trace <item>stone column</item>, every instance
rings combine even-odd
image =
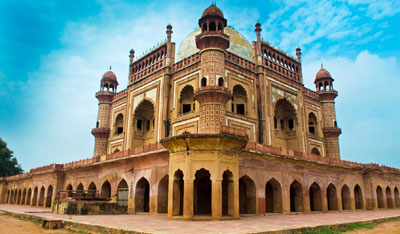
[[[193,216],[193,180],[189,180],[188,179],[184,180],[184,194],[183,211],[183,215],[185,219],[191,219]]]
[[[325,191],[327,190],[322,190],[321,188],[321,194],[322,208],[322,212],[327,212],[328,210],[328,201],[326,192]]]
[[[222,216],[222,181],[217,179],[216,179],[212,181],[212,218],[216,219],[220,219]]]

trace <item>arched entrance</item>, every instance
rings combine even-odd
[[[194,196],[193,200],[194,210],[194,215],[211,215],[211,205],[212,193],[210,175],[209,171],[203,168],[199,170],[198,170],[195,175],[194,186]]]
[[[290,208],[291,212],[302,212],[304,211],[303,202],[303,198],[302,185],[296,180],[292,182],[292,183],[290,186]]]
[[[135,147],[140,146],[147,145],[156,141],[155,137],[154,139],[156,126],[155,127],[156,122],[154,117],[155,109],[151,101],[144,99],[137,107],[134,113],[134,121],[133,119],[134,126],[132,146]]]
[[[135,199],[135,211],[138,212],[149,212],[149,197],[150,189],[149,182],[143,177],[137,182],[136,186]]]
[[[76,191],[77,189],[77,194],[78,194],[82,195],[83,193],[84,188],[82,183],[80,183],[77,187]]]
[[[387,185],[386,192],[387,208],[394,208],[393,203],[393,201],[390,187],[388,186]]]
[[[399,191],[397,187],[395,187],[394,191],[395,201],[395,205],[396,207],[400,207],[400,198]]]
[[[273,178],[266,183],[265,190],[265,209],[266,213],[281,213],[282,211],[282,191],[280,183],[275,179]]]
[[[363,205],[362,194],[360,186],[358,184],[354,187],[354,191],[355,207],[357,209],[362,209]]]
[[[49,185],[47,192],[46,203],[46,207],[51,207],[52,197],[53,193],[53,189],[52,185]]]
[[[233,216],[234,214],[234,180],[232,172],[229,170],[225,170],[222,177],[223,178],[222,183],[222,215],[229,216]]]
[[[71,184],[69,184],[66,188],[67,192],[67,196],[70,197],[72,197],[72,191],[73,189]]]
[[[6,200],[6,204],[10,203],[9,202],[10,190],[7,191]]]
[[[341,194],[342,202],[342,209],[345,210],[351,210],[351,203],[350,190],[348,186],[346,185],[345,184],[342,188]]]
[[[11,190],[10,196],[10,200],[9,203],[12,204],[13,204],[13,202],[14,190]]]
[[[183,206],[184,188],[183,173],[181,170],[177,170],[174,174],[173,183],[173,212],[172,210],[173,216],[183,215]]]
[[[384,208],[384,198],[382,189],[379,185],[376,190],[377,196],[377,198],[378,208]]]
[[[117,188],[117,202],[120,206],[124,206],[127,207],[128,205],[128,192],[129,190],[127,182],[123,179],[122,179]]]
[[[320,186],[315,182],[310,186],[309,190],[310,206],[310,210],[313,211],[322,211],[322,198]]]
[[[256,189],[254,181],[249,177],[245,175],[239,179],[239,212],[242,214],[256,214]]]
[[[22,196],[21,204],[24,205],[25,205],[26,195],[26,187],[23,191]]]
[[[88,187],[88,197],[93,198],[95,197],[97,188],[96,187],[96,186],[94,182],[91,182]]]
[[[34,192],[32,203],[32,206],[37,206],[37,202],[38,192],[38,187],[35,187]]]
[[[336,187],[331,183],[327,188],[327,192],[328,210],[331,211],[336,211],[338,210],[337,193]]]
[[[39,206],[43,206],[44,204],[45,187],[43,185],[40,190],[39,201]]]
[[[105,181],[102,186],[101,193],[101,197],[105,199],[110,199],[111,197],[111,186],[109,182],[107,181]]]
[[[18,191],[17,203],[15,203],[19,205],[21,201],[22,192],[20,188]]]
[[[31,203],[32,190],[30,187],[28,190],[27,196],[26,205],[30,205]]]
[[[169,177],[170,176],[166,175],[160,180],[158,187],[157,206],[157,212],[160,213],[167,213],[168,211],[168,189]]]

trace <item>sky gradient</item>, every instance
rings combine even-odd
[[[6,141],[25,171],[55,162],[64,163],[93,156],[94,138],[89,131],[95,126],[97,114],[97,100],[94,95],[98,91],[101,77],[110,65],[118,78],[120,91],[126,87],[128,78],[129,49],[133,48],[138,56],[166,38],[165,27],[169,22],[173,27],[172,40],[179,45],[186,36],[198,27],[197,23],[204,9],[210,5],[211,1],[152,1],[148,3],[141,1],[74,0],[64,1],[42,1],[6,0],[0,2],[0,99],[0,137]],[[217,5],[223,12],[228,24],[245,36],[250,42],[255,40],[254,24],[258,21],[262,24],[262,39],[293,55],[298,44],[303,52],[302,60],[304,85],[315,90],[313,82],[322,61],[335,80],[334,87],[339,93],[336,102],[337,121],[342,130],[339,140],[342,159],[365,163],[374,162],[400,168],[400,126],[399,122],[400,100],[400,1],[360,0],[347,0],[333,1],[321,0],[279,1],[275,0],[254,1],[251,5],[246,1],[226,1],[218,0]]]

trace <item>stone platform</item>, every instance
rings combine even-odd
[[[242,217],[238,220],[214,221],[190,221],[168,220],[166,216],[159,216],[139,214],[140,215],[78,215],[70,216],[50,213],[50,209],[16,205],[0,205],[0,210],[14,216],[23,216],[31,219],[50,218],[63,219],[65,226],[73,226],[87,230],[109,233],[189,233],[197,232],[197,234],[206,233],[295,233],[309,227],[332,226],[361,222],[374,222],[378,223],[393,218],[400,217],[400,209],[393,209],[369,211],[359,211],[337,212],[319,213],[288,215],[248,216]]]

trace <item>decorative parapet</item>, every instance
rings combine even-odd
[[[295,158],[299,158],[312,161],[335,165],[357,169],[374,169],[391,172],[400,174],[400,170],[399,169],[377,164],[372,163],[368,164],[364,164],[360,163],[337,159],[338,158],[323,157],[323,156],[291,150],[280,147],[269,146],[255,143],[256,142],[248,142],[246,146],[246,150],[250,150],[257,151],[262,153],[266,153],[278,155],[287,156]]]

